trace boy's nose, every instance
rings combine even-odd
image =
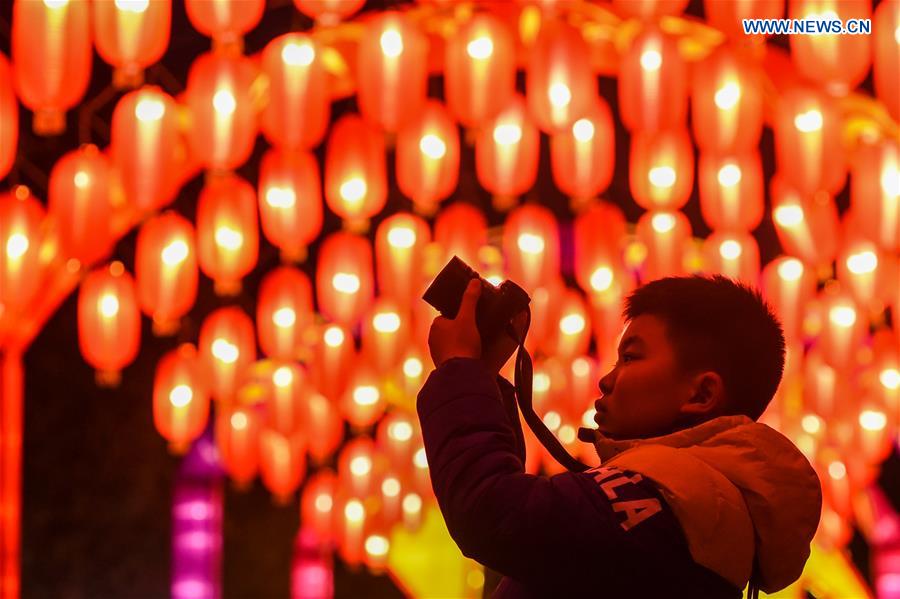
[[[602,394],[607,395],[611,394],[613,386],[613,376],[614,370],[608,373],[599,379],[598,387]]]

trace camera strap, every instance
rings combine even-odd
[[[532,401],[533,367],[532,360],[524,345],[524,341],[531,322],[530,306],[527,310],[527,322],[521,339],[519,339],[517,333],[511,323],[507,325],[506,331],[518,344],[515,368],[515,384],[517,402],[524,418],[529,427],[541,443],[558,462],[568,470],[574,472],[583,472],[590,467],[569,454],[557,438],[534,411]]]

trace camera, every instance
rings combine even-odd
[[[529,306],[530,298],[522,288],[511,281],[505,281],[499,286],[495,286],[484,279],[455,254],[437,276],[423,295],[423,299],[440,312],[442,316],[452,319],[456,317],[466,288],[471,279],[476,278],[480,281],[482,288],[476,309],[476,323],[484,347],[491,345],[506,328],[514,316]]]

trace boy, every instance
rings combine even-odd
[[[481,286],[471,281],[456,319],[435,318],[429,336],[429,347],[436,367],[419,393],[417,404],[434,491],[450,533],[465,555],[504,575],[493,597],[740,597],[748,581],[767,593],[782,589],[800,577],[821,512],[821,483],[805,458],[783,435],[757,421],[780,384],[784,363],[785,342],[780,325],[758,293],[723,276],[657,279],[635,290],[626,300],[624,331],[615,368],[599,380],[600,397],[595,404],[598,429],[581,429],[578,438],[594,443],[602,464],[585,472],[542,477],[524,473],[525,453],[512,385],[497,374],[517,345],[510,339],[482,349],[474,318]],[[520,316],[513,321],[520,332],[525,327]]]

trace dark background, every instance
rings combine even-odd
[[[178,334],[164,339],[152,336],[148,319],[143,319],[141,350],[135,362],[124,370],[120,387],[111,390],[96,386],[92,369],[82,360],[78,348],[76,317],[77,294],[71,295],[51,318],[26,354],[22,529],[22,597],[73,599],[85,597],[164,597],[169,596],[171,549],[171,499],[179,459],[168,454],[165,440],[155,430],[152,418],[152,383],[156,364],[162,355],[183,341],[195,342],[204,316],[217,307],[235,304],[254,315],[256,293],[261,277],[278,264],[278,252],[260,236],[259,265],[244,281],[242,294],[228,300],[213,295],[211,281],[202,276],[197,301]],[[299,522],[298,502],[279,508],[258,480],[249,491],[239,492],[226,482],[224,493],[222,587],[224,597],[289,597],[291,550]],[[47,176],[56,159],[86,141],[104,148],[109,142],[109,120],[119,92],[85,116],[85,103],[103,93],[111,81],[111,69],[95,54],[91,85],[82,105],[67,114],[67,131],[58,137],[40,138],[31,133],[31,113],[21,107],[18,157],[4,185],[27,184],[39,198],[46,199]],[[146,83],[158,85],[174,96],[183,90],[191,62],[209,47],[209,40],[190,27],[181,0],[174,0],[170,46],[161,62],[145,72]],[[615,178],[604,197],[618,204],[632,223],[644,212],[631,199],[627,174],[628,139],[618,117],[616,80],[600,77],[600,91],[617,117]],[[253,55],[279,34],[311,28],[312,22],[297,11],[290,0],[269,1],[263,20],[245,39],[245,52]],[[402,597],[389,578],[349,570],[335,557],[335,591],[337,597]],[[538,183],[525,199],[548,205],[561,220],[564,244],[570,219],[567,199],[552,185],[547,138],[543,135]],[[484,208],[492,226],[504,219],[490,208],[490,196],[476,184],[473,149],[463,146],[459,187],[451,200],[475,201]],[[781,253],[770,216],[768,194],[766,215],[756,234],[763,265]],[[172,207],[193,221],[202,176],[185,185]],[[373,222],[372,231],[384,216],[412,205],[399,193],[393,175],[393,152],[389,152],[390,196],[385,210]],[[900,461],[895,453],[886,463],[881,481],[894,501],[900,496]],[[12,1],[0,0],[0,50],[9,56]],[[136,232],[129,233],[117,244],[113,257],[133,270]],[[706,237],[710,232],[700,217],[696,190],[683,210],[691,222],[695,236]],[[767,180],[775,170],[772,131],[765,129],[760,148]],[[252,158],[237,172],[255,184],[259,159],[267,145],[260,134]],[[868,547],[858,533],[849,547],[862,573],[868,578]],[[357,109],[353,98],[335,102],[332,117]],[[365,12],[410,3],[406,1],[368,1]],[[326,209],[323,234],[339,229],[339,220]],[[442,97],[442,78],[433,76],[428,89],[431,96]],[[318,244],[314,244],[302,269],[312,276]],[[703,17],[702,1],[692,0],[687,14]],[[87,139],[79,135],[79,116],[91,124]],[[849,206],[847,191],[836,197],[840,213]],[[573,282],[569,259],[562,266],[569,284]],[[872,94],[871,77],[861,86]],[[315,150],[321,164],[325,146]],[[785,37],[772,42],[787,47]]]

